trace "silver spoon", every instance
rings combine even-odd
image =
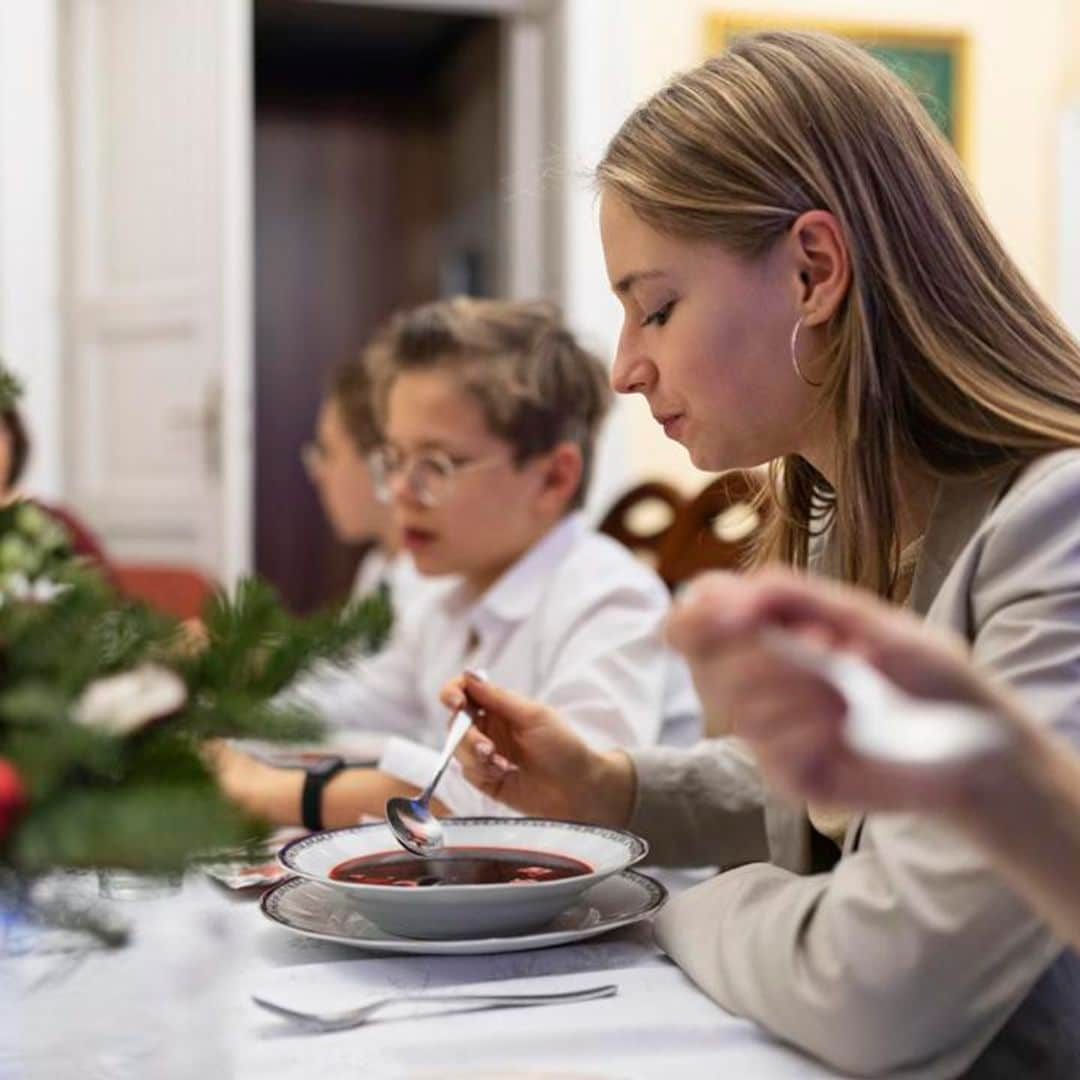
[[[1007,728],[988,712],[959,702],[933,701],[910,695],[856,654],[816,646],[787,631],[770,627],[760,631],[766,645],[786,660],[825,679],[846,702],[845,737],[850,747],[859,754],[895,764],[929,766],[955,764],[1002,747],[1008,740]]]
[[[440,780],[461,741],[472,725],[471,705],[467,703],[454,711],[443,752],[431,780],[417,797],[394,796],[387,801],[385,813],[387,821],[395,837],[402,846],[414,854],[422,857],[430,855],[444,846],[444,831],[441,823],[430,810],[429,803]],[[483,672],[472,672],[475,677],[484,679]]]

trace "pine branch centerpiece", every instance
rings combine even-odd
[[[265,830],[222,796],[201,750],[207,739],[234,737],[273,740],[312,739],[321,729],[312,716],[273,704],[274,695],[316,661],[378,650],[390,631],[391,609],[384,591],[344,608],[299,619],[287,614],[270,585],[253,578],[240,583],[234,594],[216,593],[204,611],[204,640],[195,645],[183,625],[139,602],[118,595],[98,573],[73,558],[64,528],[32,502],[20,502],[0,508],[0,868],[23,881],[59,868],[111,867],[153,872],[179,872],[192,856],[215,848],[257,841]]]
[[[0,359],[0,413],[16,408],[23,394],[23,386],[21,380],[5,366],[2,359]]]

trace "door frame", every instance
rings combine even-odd
[[[222,179],[223,210],[222,261],[222,399],[221,403],[222,519],[222,546],[225,584],[232,584],[237,577],[254,572],[255,395],[254,366],[254,71],[253,0],[222,0],[226,59],[222,75],[224,119],[222,144],[224,152]]]
[[[24,482],[28,490],[54,500],[63,497],[64,459],[60,433],[63,427],[62,321],[60,315],[63,257],[60,170],[62,107],[59,73],[60,0],[38,0],[33,4],[0,4],[0,356],[23,380],[27,393],[20,407],[35,443]]]

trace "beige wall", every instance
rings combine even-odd
[[[633,9],[633,77],[638,98],[646,96],[673,73],[704,58],[706,17],[713,12],[799,19],[845,20],[964,31],[971,40],[969,165],[975,185],[992,220],[1018,264],[1052,301],[1058,300],[1060,192],[1058,188],[1059,124],[1063,103],[1080,98],[1080,0],[873,0],[741,0],[732,6],[704,0],[629,0],[626,6]],[[643,409],[628,410],[633,474],[640,477],[662,475],[691,490],[703,480],[689,465],[684,451],[665,440]]]
[[[1068,21],[1066,25],[1066,68],[1064,81],[1066,94],[1073,103],[1080,101],[1080,0],[1068,0],[1066,5]]]

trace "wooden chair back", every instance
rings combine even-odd
[[[637,485],[618,499],[600,523],[599,531],[617,540],[639,557],[654,567],[658,565],[662,548],[686,503],[685,498],[671,485],[657,480]]]
[[[718,476],[681,509],[671,527],[664,535],[656,565],[657,571],[671,589],[702,571],[714,569],[738,570],[744,566],[754,539],[764,523],[760,513],[753,504],[761,488],[761,479],[751,472],[730,471]]]

